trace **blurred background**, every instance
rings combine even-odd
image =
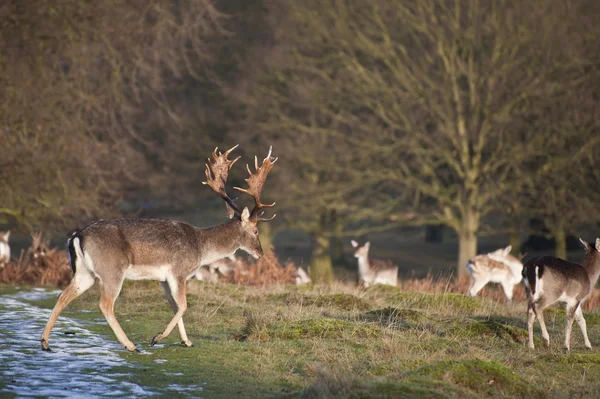
[[[14,256],[31,242],[30,233],[43,232],[61,247],[70,232],[98,218],[125,216],[174,217],[202,227],[227,220],[224,202],[204,185],[204,162],[216,146],[224,150],[240,142],[241,162],[231,171],[229,187],[244,185],[246,171],[241,163],[264,158],[270,145],[279,159],[265,186],[264,202],[277,201],[275,221],[260,225],[263,248],[273,245],[279,258],[309,266],[314,281],[342,280],[357,270],[349,240],[371,241],[371,254],[395,260],[403,276],[424,276],[428,273],[465,273],[465,261],[476,254],[512,244],[514,254],[548,253],[581,262],[583,254],[575,238],[593,239],[599,235],[600,171],[599,97],[600,93],[600,2],[593,0],[367,0],[120,0],[89,2],[74,0],[4,0],[0,7],[0,230],[10,230]]]

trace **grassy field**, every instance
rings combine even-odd
[[[585,350],[580,330],[574,325],[571,354],[562,350],[564,312],[558,309],[548,309],[545,314],[552,342],[550,349],[543,347],[536,323],[536,350],[531,351],[526,348],[525,303],[508,304],[483,298],[472,298],[457,294],[426,294],[379,286],[360,291],[353,286],[340,284],[329,287],[309,287],[279,286],[263,288],[223,284],[213,285],[190,281],[188,297],[189,307],[184,319],[189,335],[195,346],[191,348],[180,347],[176,329],[164,342],[164,346],[150,348],[148,344],[153,336],[164,328],[172,314],[159,286],[154,282],[128,282],[117,302],[116,313],[125,331],[143,353],[120,352],[130,362],[141,366],[133,377],[140,385],[162,388],[172,385],[204,387],[198,394],[204,397],[417,397],[432,398],[455,397],[468,398],[489,397],[588,397],[597,395],[600,383],[600,315],[586,314],[593,350]],[[97,306],[98,292],[95,287],[70,305],[64,313],[67,317],[103,320]],[[115,339],[106,322],[89,324],[97,333]],[[60,318],[50,343],[62,338]],[[42,304],[52,308],[54,301]]]

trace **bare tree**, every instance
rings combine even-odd
[[[352,215],[389,221],[390,216],[413,223],[438,223],[451,227],[457,234],[459,241],[458,275],[464,275],[466,260],[476,255],[478,234],[485,225],[485,216],[498,207],[497,198],[506,192],[515,158],[523,159],[530,152],[529,143],[512,143],[513,121],[531,111],[525,106],[553,92],[548,78],[553,71],[552,57],[565,57],[550,50],[556,37],[550,22],[560,24],[560,11],[551,5],[507,0],[483,1],[471,0],[377,1],[353,3],[340,0],[290,2],[288,16],[278,26],[278,52],[273,57],[276,71],[270,70],[268,126],[260,126],[269,131],[286,130],[318,137],[309,141],[317,146],[331,145],[328,157],[337,159],[335,164],[351,171],[345,179],[310,180],[295,172],[301,179],[294,182],[306,190],[312,185],[318,185],[323,197],[340,206],[368,211]],[[301,105],[311,102],[317,113],[305,112]],[[304,144],[302,155],[313,152]],[[359,191],[368,195],[347,195]],[[304,92],[305,98],[292,94]],[[539,24],[541,16],[549,20]]]

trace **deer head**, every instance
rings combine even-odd
[[[354,256],[357,258],[363,257],[367,257],[370,246],[370,242],[366,242],[366,243],[362,245],[358,244],[355,240],[352,240],[351,243],[355,250]]]
[[[229,197],[225,190],[225,186],[229,171],[233,165],[240,157],[230,160],[226,157],[239,146],[237,145],[223,153],[217,152],[218,148],[213,151],[214,162],[209,157],[205,172],[208,181],[202,183],[209,186],[225,200],[230,218],[238,221],[238,243],[240,248],[257,258],[261,257],[263,253],[258,233],[257,222],[268,222],[274,219],[276,214],[269,218],[263,218],[264,208],[274,207],[275,203],[269,204],[261,203],[260,196],[267,177],[277,159],[271,157],[272,147],[270,148],[267,156],[259,167],[257,158],[255,155],[255,170],[253,174],[248,165],[245,165],[250,176],[244,180],[249,184],[247,189],[237,187],[233,188],[254,198],[255,205],[250,212],[247,207],[242,208],[236,204],[234,200]]]

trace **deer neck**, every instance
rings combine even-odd
[[[592,287],[594,287],[600,276],[600,253],[594,251],[594,253],[585,258],[584,267],[586,268]]]
[[[368,254],[358,257],[358,263],[359,273],[362,275],[367,274],[370,270],[370,266],[371,266]]]
[[[206,228],[198,228],[197,230],[200,265],[206,265],[231,255],[240,247],[239,240],[241,232],[240,222],[235,218],[223,224]]]

